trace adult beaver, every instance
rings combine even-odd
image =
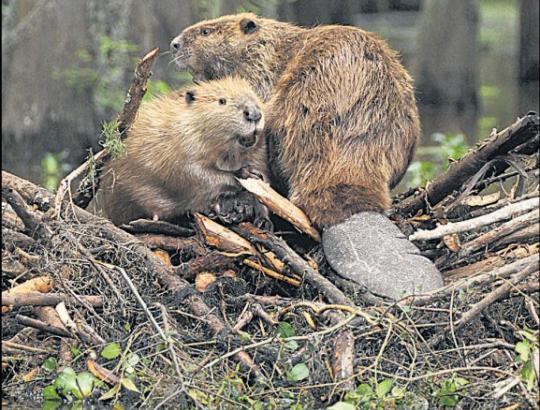
[[[266,144],[262,134],[264,123],[261,102],[247,81],[239,78],[227,78],[219,80],[199,83],[154,99],[142,105],[135,121],[126,138],[127,152],[110,162],[105,171],[101,188],[90,207],[93,211],[109,218],[117,225],[139,218],[149,218],[171,220],[188,212],[200,212],[221,211],[226,207],[230,213],[235,201],[245,194],[240,192],[240,187],[235,178],[239,174],[252,173],[267,176],[267,159]],[[258,216],[264,216],[264,207],[257,205]],[[242,198],[242,203],[250,199]]]
[[[442,285],[440,274],[428,260],[419,256],[406,258],[406,254],[418,252],[414,245],[400,237],[396,239],[399,231],[388,219],[380,214],[390,206],[390,191],[402,178],[413,156],[421,133],[412,80],[391,49],[376,35],[354,27],[336,26],[320,26],[309,29],[244,13],[201,22],[187,28],[170,43],[179,69],[191,71],[195,79],[215,79],[230,75],[238,75],[250,82],[268,104],[266,114],[271,169],[274,182],[288,193],[290,200],[305,211],[314,223],[323,229],[323,244],[327,258],[338,272],[368,285],[373,291],[397,298],[403,294],[432,289]],[[369,255],[375,253],[379,256],[367,265],[358,259],[358,255]],[[358,230],[364,231],[362,238],[352,238]]]

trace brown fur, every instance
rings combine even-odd
[[[250,14],[239,14],[201,22],[185,29],[171,44],[176,53],[175,60],[181,69],[187,69],[200,79],[220,78],[227,75],[238,75],[248,80],[268,104],[265,111],[272,172],[288,189],[289,197],[295,204],[304,209],[313,221],[320,226],[333,225],[362,210],[384,211],[390,204],[390,191],[402,178],[413,156],[420,134],[420,127],[411,78],[386,43],[375,35],[357,28],[341,26],[323,26],[307,29]]]
[[[142,105],[126,139],[127,153],[112,161],[105,171],[100,191],[90,209],[109,218],[117,225],[142,217],[170,220],[189,211],[206,212],[219,199],[220,195],[237,192],[240,188],[233,174],[248,166],[264,176],[267,172],[266,159],[266,146],[262,133],[264,118],[257,122],[247,121],[244,115],[246,107],[260,109],[263,105],[246,80],[228,78],[195,85],[180,91],[156,98]],[[257,134],[256,143],[248,149],[240,145],[239,139]],[[225,99],[225,104],[220,104],[220,99]]]

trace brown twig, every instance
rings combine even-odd
[[[414,195],[399,202],[394,211],[402,215],[412,215],[426,208],[427,205],[434,206],[451,193],[462,186],[464,181],[473,176],[485,163],[498,156],[504,155],[513,149],[536,137],[540,122],[538,115],[529,114],[518,120],[512,125],[488,139],[478,148],[474,150],[462,159],[450,165],[449,169],[429,183],[427,187]],[[499,171],[503,172],[507,167],[500,167]]]

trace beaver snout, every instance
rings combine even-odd
[[[244,109],[244,118],[249,122],[255,122],[255,123],[259,122],[262,117],[262,114],[260,109],[255,105],[247,105]]]
[[[173,54],[179,51],[180,50],[182,45],[179,36],[178,36],[171,41],[170,46],[170,50]]]
[[[257,141],[257,136],[255,132],[249,134],[244,136],[240,136],[238,139],[239,144],[245,148],[249,148],[253,146]]]

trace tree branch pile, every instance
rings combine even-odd
[[[384,408],[406,406],[437,407],[460,401],[466,407],[537,406],[539,304],[538,263],[539,242],[538,213],[538,116],[529,114],[499,133],[495,133],[428,185],[397,197],[390,217],[444,273],[444,288],[391,303],[337,276],[324,261],[317,234],[304,213],[259,180],[241,182],[273,211],[277,233],[260,230],[248,223],[226,226],[197,213],[182,226],[160,221],[137,220],[121,228],[82,209],[94,189],[84,186],[84,201],[73,201],[68,189],[74,176],[68,176],[56,195],[10,173],[2,171],[2,380],[4,396],[10,400],[42,394],[68,368],[91,374],[102,383],[93,385],[89,398],[121,402],[125,408],[235,408],[265,406],[288,409],[301,402],[304,408],[326,408],[341,400],[359,406],[377,403]],[[111,345],[118,346],[118,355],[110,355]],[[66,394],[53,386],[62,398]]]

